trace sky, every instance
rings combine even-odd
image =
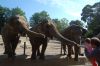
[[[32,15],[37,12],[40,12],[44,10],[47,11],[51,18],[56,18],[60,19],[63,18],[67,18],[69,21],[74,20],[81,20],[81,15],[80,14],[82,13],[82,9],[83,9],[85,5],[89,4],[92,5],[97,2],[100,2],[100,0],[0,0],[0,5],[4,7],[7,7],[11,9],[12,8],[18,7],[22,9],[25,13],[28,20],[29,20]]]

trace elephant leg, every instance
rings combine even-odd
[[[35,60],[36,58],[36,47],[34,42],[30,41],[30,42],[32,46],[32,51],[31,60]]]
[[[19,41],[19,37],[16,37],[15,41],[12,41],[12,46],[13,54],[16,55],[15,51]]]
[[[44,54],[47,47],[47,38],[42,45],[42,50],[41,51],[40,58],[38,58],[44,60],[45,59]]]
[[[37,56],[40,56],[40,46],[37,51]]]
[[[72,46],[70,45],[68,45],[68,55],[67,55],[69,59],[73,58],[71,56],[72,50]]]
[[[36,58],[36,49],[35,45],[32,45],[32,51],[31,60],[35,60]]]
[[[30,42],[32,46],[32,51],[31,60],[35,60],[36,58],[36,53],[39,47],[39,44],[38,43],[31,40],[30,41]]]
[[[32,48],[31,60],[37,59],[36,58],[35,52],[36,52],[34,47],[34,43],[31,38],[30,39],[29,37]]]
[[[64,44],[62,44],[63,50],[64,51],[64,55],[66,55],[66,45]]]
[[[9,42],[5,45],[8,45],[6,47],[8,58],[12,58],[13,56],[12,51],[12,47],[10,42]]]
[[[74,60],[77,61],[78,61],[78,57],[79,51],[79,47],[75,46],[74,47],[75,52],[75,56]]]
[[[18,43],[13,42],[12,47],[13,55],[16,55],[15,51]]]
[[[2,54],[8,54],[7,46],[8,42],[8,40],[7,42],[5,38],[2,38],[4,43],[4,53]]]
[[[74,60],[77,61],[78,61],[78,56],[80,52],[80,47],[76,46],[74,46],[75,56]],[[74,37],[75,42],[78,44],[80,44],[80,36],[75,36],[77,37]]]
[[[7,46],[5,43],[4,47],[5,49],[3,54],[7,54],[8,53]]]
[[[11,44],[11,43],[10,39],[9,39],[5,37],[3,37],[4,47],[5,49],[4,54],[7,54],[9,59],[10,58],[12,57],[12,52],[11,47],[12,49]]]

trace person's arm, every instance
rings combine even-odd
[[[90,60],[95,58],[97,55],[97,51],[98,53],[97,49],[95,49],[89,54],[89,58]],[[88,51],[87,53],[89,53]]]

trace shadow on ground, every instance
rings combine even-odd
[[[15,60],[11,60],[7,59],[7,56],[5,55],[0,55],[0,66],[68,66],[77,65],[81,66],[79,65],[84,65],[85,63],[85,58],[80,57],[78,62],[75,62],[73,59],[69,60],[65,59],[67,58],[61,58],[60,59],[61,55],[46,55],[46,60],[37,60],[39,59],[32,61],[31,62],[30,58],[26,59],[27,57],[27,55],[20,55],[16,56],[16,59]]]

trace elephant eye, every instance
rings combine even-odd
[[[14,22],[18,25],[20,24],[19,21]]]

